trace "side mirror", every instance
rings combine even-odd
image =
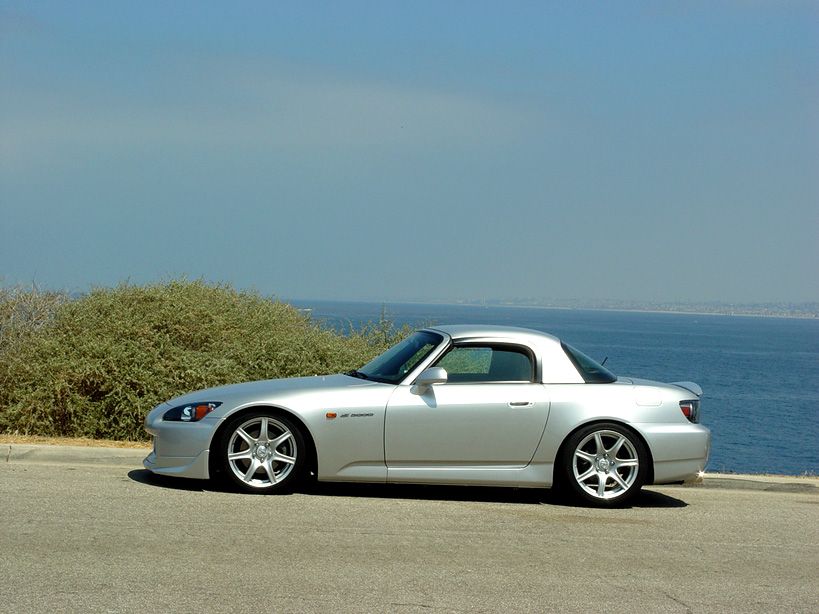
[[[441,367],[432,367],[424,370],[418,377],[414,384],[420,388],[426,388],[435,384],[442,384],[447,382],[448,375],[445,369]]]

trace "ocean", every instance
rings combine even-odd
[[[606,367],[616,374],[669,382],[686,380],[697,382],[704,390],[701,406],[701,420],[714,434],[708,471],[798,475],[819,473],[819,320],[691,314],[546,309],[542,308],[389,303],[307,301],[291,301],[296,307],[310,309],[313,318],[342,331],[380,320],[383,308],[391,321],[416,327],[434,324],[484,323],[526,327],[552,333],[599,361],[608,356]]]

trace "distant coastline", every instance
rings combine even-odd
[[[634,303],[622,301],[601,301],[579,300],[541,301],[529,299],[502,299],[468,300],[445,299],[433,300],[377,300],[373,299],[355,300],[312,299],[319,302],[362,303],[421,305],[433,305],[486,308],[520,308],[566,310],[581,310],[611,312],[660,313],[707,316],[716,315],[723,316],[801,319],[806,320],[819,319],[819,302],[794,303],[755,303],[749,304],[711,303]],[[309,303],[311,299],[292,298],[284,300],[296,303]]]
[[[733,306],[715,304],[710,306],[701,304],[693,305],[594,305],[581,302],[574,304],[529,303],[520,302],[497,301],[499,302],[473,303],[468,302],[448,303],[465,306],[469,305],[495,307],[532,308],[618,312],[653,313],[665,313],[687,315],[710,315],[748,317],[758,317],[804,319],[814,319],[819,318],[819,304],[813,303],[790,307],[737,305]]]

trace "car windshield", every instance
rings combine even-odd
[[[610,383],[614,382],[618,379],[614,374],[604,367],[578,350],[562,342],[562,347],[580,373],[586,383]]]
[[[433,349],[441,343],[443,339],[442,335],[428,331],[418,331],[408,337],[351,374],[365,377],[372,380],[387,383],[398,383],[421,361],[428,356]]]

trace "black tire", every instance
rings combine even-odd
[[[615,507],[624,505],[638,494],[646,479],[649,459],[642,440],[632,431],[616,423],[605,422],[593,424],[579,429],[568,438],[563,448],[560,460],[561,486],[579,501],[599,507]]]
[[[230,488],[242,492],[261,494],[280,494],[291,492],[302,480],[305,470],[308,451],[305,439],[299,427],[290,419],[278,413],[268,410],[256,410],[236,417],[228,422],[222,432],[217,448],[217,477]]]

